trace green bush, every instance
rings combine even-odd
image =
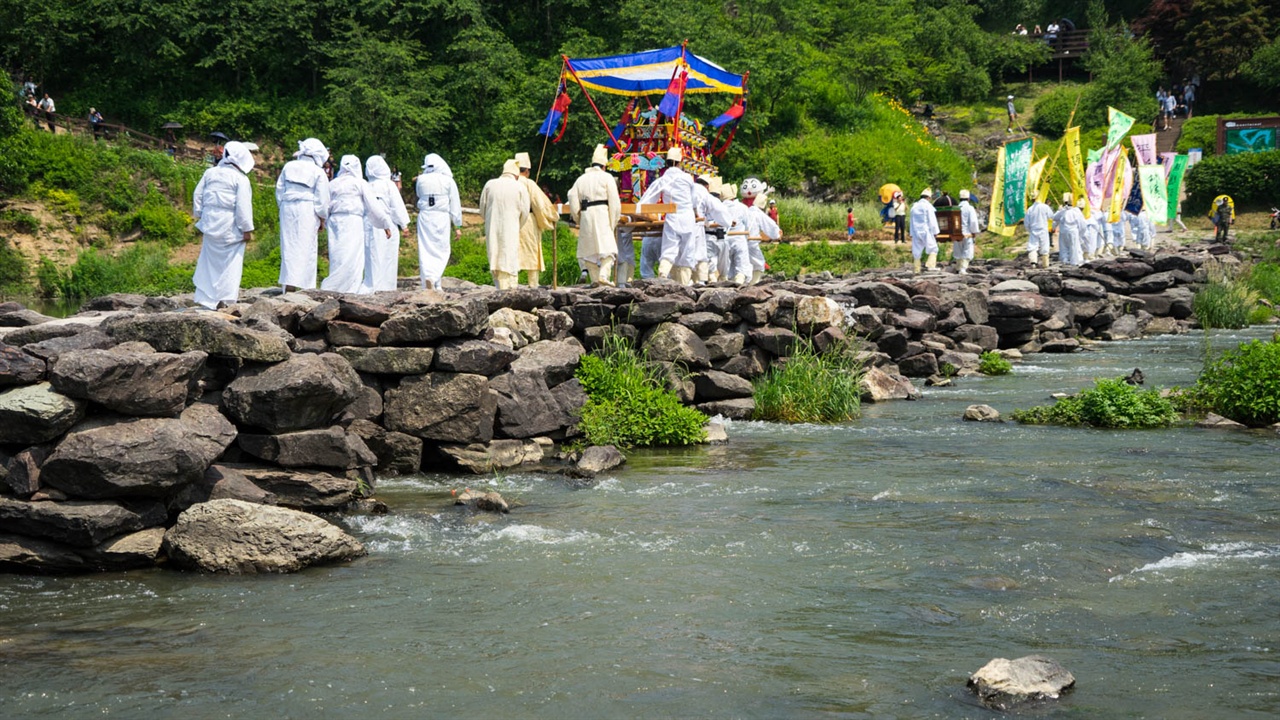
[[[1202,327],[1233,329],[1248,327],[1253,310],[1258,306],[1258,295],[1241,282],[1232,280],[1210,281],[1195,294],[1192,304],[1193,313]]]
[[[860,416],[860,406],[862,367],[847,346],[839,346],[818,354],[809,340],[805,339],[797,343],[790,357],[783,363],[772,368],[754,383],[755,409],[753,419],[791,423],[834,423],[852,420]]]
[[[193,290],[192,277],[194,266],[189,264],[169,264],[169,250],[157,242],[138,242],[114,257],[91,248],[81,253],[74,264],[60,271],[49,259],[44,259],[36,274],[42,295],[70,299],[95,297],[118,292],[125,292],[158,295],[170,295]]]
[[[1246,285],[1274,305],[1280,303],[1280,264],[1272,262],[1261,262],[1254,265],[1245,273],[1243,278]]]
[[[25,234],[34,234],[40,230],[40,223],[38,219],[29,213],[20,210],[12,209],[7,209],[0,212],[0,224],[17,232]]]
[[[667,390],[656,366],[647,364],[625,339],[614,335],[600,351],[583,357],[576,374],[589,398],[582,410],[579,428],[591,445],[614,445],[621,448],[645,446],[686,445],[706,442],[705,416],[696,410],[684,406],[674,394]]]
[[[1077,110],[1077,104],[1083,92],[1083,88],[1067,85],[1052,89],[1037,100],[1030,127],[1037,133],[1055,138],[1060,137],[1064,132],[1073,110]]]
[[[1093,388],[1084,391],[1078,395],[1061,399],[1051,406],[1039,406],[1024,410],[1015,410],[1011,417],[1019,423],[1038,425],[1045,424],[1125,429],[1168,427],[1179,418],[1171,402],[1155,390],[1140,390],[1120,379],[1098,379]]]
[[[1269,341],[1254,340],[1227,351],[1216,360],[1209,362],[1189,394],[1195,404],[1235,421],[1252,426],[1263,426],[1280,422],[1280,339],[1274,338]]]
[[[9,294],[17,294],[26,289],[29,269],[25,257],[15,249],[11,247],[5,238],[0,237],[0,293]]]
[[[998,352],[992,351],[984,351],[980,357],[980,363],[978,369],[980,373],[990,376],[1005,375],[1012,372],[1012,364]]]
[[[1199,212],[1208,214],[1213,198],[1220,194],[1230,195],[1234,199],[1238,211],[1243,206],[1267,206],[1280,198],[1280,150],[1209,157],[1192,167],[1186,176],[1187,203],[1183,206],[1191,209],[1190,215]]]

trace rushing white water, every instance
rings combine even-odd
[[[966,676],[991,658],[1046,653],[1073,670],[1078,688],[1058,702],[1072,716],[1140,718],[1273,717],[1280,714],[1280,632],[1279,435],[1186,429],[1122,432],[960,422],[964,406],[984,401],[1005,413],[1140,367],[1151,385],[1189,384],[1200,365],[1202,338],[1188,336],[1109,344],[1094,353],[1034,357],[1008,377],[962,379],[950,388],[926,388],[926,400],[866,407],[861,421],[834,427],[736,422],[726,446],[635,453],[626,469],[584,490],[553,476],[511,474],[488,478],[429,475],[384,480],[378,490],[392,514],[341,519],[371,550],[362,561],[285,576],[227,578],[154,571],[68,578],[0,577],[0,717],[436,717],[495,718],[731,717],[990,718],[963,689]],[[514,506],[511,515],[470,515],[451,505],[450,490],[464,486],[501,492]],[[1263,331],[1216,335],[1218,349]]]

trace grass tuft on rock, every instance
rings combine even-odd
[[[582,358],[576,374],[589,398],[582,410],[579,427],[589,444],[620,447],[690,445],[706,442],[706,417],[695,409],[684,406],[675,394],[667,389],[657,366],[647,362],[624,337],[609,335],[602,348]]]
[[[1005,358],[997,352],[993,351],[985,351],[980,356],[980,363],[977,371],[985,375],[992,376],[1011,374],[1012,370],[1012,364]]]
[[[1070,397],[1059,399],[1055,404],[1014,411],[1012,417],[1016,422],[1034,425],[1080,426],[1121,429],[1136,429],[1168,427],[1178,420],[1178,415],[1169,399],[1162,397],[1157,390],[1142,390],[1119,379],[1098,379],[1092,388]]]
[[[775,366],[755,382],[754,397],[756,405],[753,419],[789,423],[836,423],[857,419],[860,415],[862,366],[846,344],[837,345],[824,353],[817,352],[811,341],[802,338],[786,361]]]
[[[1269,341],[1255,340],[1226,351],[1217,358],[1208,361],[1195,386],[1182,393],[1179,399],[1186,409],[1213,412],[1229,419],[1249,426],[1258,427],[1280,422],[1280,337],[1274,337]]]

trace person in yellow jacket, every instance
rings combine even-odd
[[[540,187],[529,176],[531,161],[528,153],[522,152],[516,154],[515,158],[520,171],[520,183],[529,194],[531,205],[529,215],[520,228],[519,259],[519,268],[527,272],[527,282],[529,287],[538,288],[540,274],[545,268],[542,244],[542,231],[555,229],[558,218],[555,205]]]

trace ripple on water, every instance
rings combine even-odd
[[[1246,542],[1208,543],[1202,550],[1178,552],[1142,566],[1128,573],[1110,578],[1110,583],[1142,575],[1148,575],[1171,582],[1186,571],[1259,564],[1245,561],[1264,560],[1280,557],[1280,545],[1271,545]]]

